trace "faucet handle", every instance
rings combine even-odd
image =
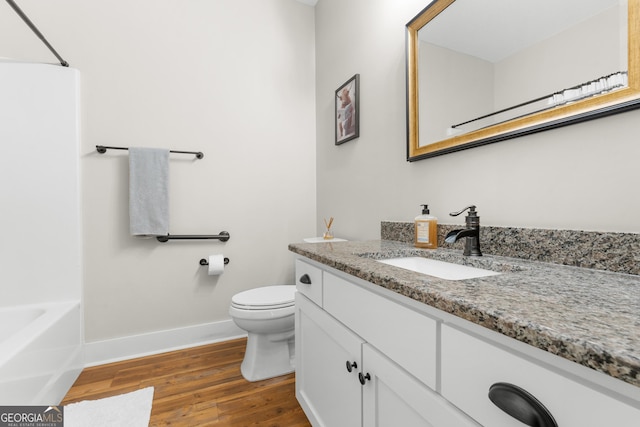
[[[453,216],[457,216],[461,214],[467,210],[468,208],[469,210],[469,216],[476,216],[477,214],[475,208],[476,210],[476,206],[475,205],[471,205],[457,212],[453,212],[448,215]]]

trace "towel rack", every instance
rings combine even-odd
[[[159,242],[166,242],[169,240],[194,240],[213,239],[217,239],[223,242],[228,241],[230,237],[229,233],[225,231],[221,231],[218,235],[171,235],[171,234],[164,236],[158,236],[156,237]]]
[[[110,146],[96,145],[96,149],[98,153],[103,154],[107,151],[107,149],[123,150],[127,150],[130,148],[126,147],[118,147]],[[195,155],[197,159],[201,159],[205,156],[203,152],[183,151],[174,150],[170,150],[170,153],[193,154]]]
[[[206,258],[205,260],[204,258],[202,259],[200,259],[199,264],[202,266],[210,265]],[[223,260],[224,264],[225,265],[229,264],[230,261],[229,258],[225,257]]]

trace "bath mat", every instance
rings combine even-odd
[[[153,386],[147,388],[124,394],[96,400],[89,400],[71,404],[64,406],[64,427],[71,427],[148,427],[150,418],[154,390]]]

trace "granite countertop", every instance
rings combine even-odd
[[[299,243],[289,244],[289,250],[303,256],[475,323],[634,385],[640,387],[640,276],[497,256],[463,257],[461,251],[448,249],[422,250],[405,243],[383,240],[357,242]],[[375,259],[392,258],[402,256],[420,256],[503,272],[499,275],[456,281],[445,280],[376,262]]]

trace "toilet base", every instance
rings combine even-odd
[[[295,370],[294,355],[294,334],[292,330],[287,332],[278,334],[257,334],[249,332],[245,354],[241,367],[241,373],[246,380],[252,382],[258,381],[291,373]]]

